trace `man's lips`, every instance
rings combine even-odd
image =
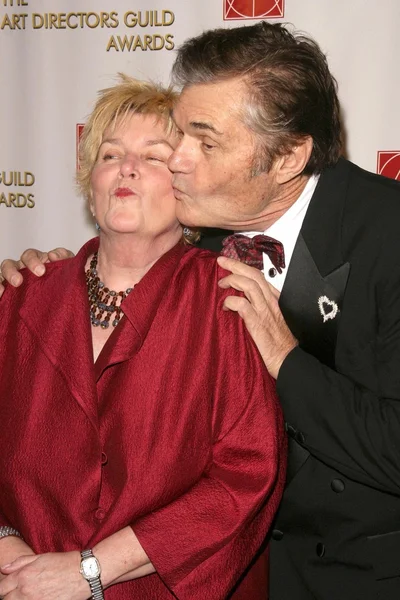
[[[185,195],[185,193],[181,190],[178,188],[174,186],[173,187],[173,191],[175,196],[177,197],[181,195]]]
[[[127,197],[135,194],[135,192],[129,188],[124,188],[120,187],[122,188],[117,188],[114,193],[115,196],[120,197]]]

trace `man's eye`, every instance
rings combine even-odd
[[[214,149],[215,147],[214,145],[205,143],[206,142],[202,142],[202,144],[203,148],[207,151],[210,151]]]
[[[154,156],[151,156],[146,159],[153,162],[160,162],[162,163],[166,161],[163,158]]]
[[[105,160],[105,161],[114,159],[118,158],[116,154],[111,153],[107,153],[103,156],[103,160]]]

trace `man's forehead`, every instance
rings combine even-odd
[[[208,129],[220,135],[225,128],[224,124],[229,121],[237,119],[241,113],[241,109],[243,101],[244,88],[240,86],[240,82],[213,82],[202,84],[194,84],[184,88],[174,110],[173,115],[178,125],[183,121],[195,129]]]

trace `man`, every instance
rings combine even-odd
[[[232,273],[219,283],[244,291],[244,298],[228,298],[225,308],[240,313],[274,378],[286,417],[290,445],[289,472],[286,490],[271,538],[271,599],[278,600],[399,598],[400,591],[400,320],[400,184],[366,172],[340,157],[339,107],[334,80],[321,51],[313,41],[278,24],[259,23],[254,26],[208,32],[183,44],[172,72],[184,89],[174,115],[182,140],[170,160],[180,220],[187,225],[245,231],[249,237],[262,232],[283,242],[286,264],[281,273],[264,254],[264,276],[258,270],[225,257],[217,260]],[[222,238],[205,236],[202,244],[217,249]],[[2,269],[6,278],[19,277],[9,262]],[[31,269],[37,267],[40,260],[26,254]]]

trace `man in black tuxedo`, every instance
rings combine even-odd
[[[180,220],[187,225],[244,232],[250,237],[261,232],[283,241],[287,267],[279,271],[264,254],[264,276],[259,270],[228,258],[217,259],[230,273],[219,285],[244,291],[244,297],[229,297],[225,306],[243,318],[270,372],[274,375],[285,415],[290,448],[287,487],[271,538],[271,600],[359,600],[378,598],[389,600],[400,597],[400,184],[372,174],[339,157],[341,145],[339,110],[335,81],[329,71],[324,55],[313,41],[278,24],[259,23],[254,26],[208,32],[186,42],[179,51],[173,76],[184,87],[174,117],[182,138],[170,161]],[[201,241],[204,246],[219,251],[223,235],[209,230]],[[2,266],[5,277],[18,276],[10,263]],[[30,252],[25,259],[33,269],[39,262]]]

